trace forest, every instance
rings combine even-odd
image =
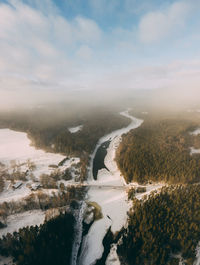
[[[119,114],[120,109],[111,109],[107,107],[85,107],[74,105],[59,104],[61,105],[45,106],[41,108],[36,108],[23,110],[3,112],[0,113],[0,128],[7,128],[27,133],[32,143],[36,148],[40,148],[49,152],[61,153],[67,156],[76,156],[80,157],[80,166],[81,170],[80,175],[80,180],[85,180],[87,172],[87,167],[89,159],[89,156],[93,151],[99,139],[103,136],[117,129],[127,126],[130,121],[128,118],[124,117]],[[70,133],[69,128],[78,126],[83,125],[82,129],[75,133]]]
[[[5,256],[13,256],[13,262],[17,265],[56,265],[54,264],[65,265],[70,264],[71,253],[72,251],[72,246],[74,235],[74,223],[75,221],[73,215],[69,213],[65,213],[55,218],[50,220],[39,226],[22,228],[19,231],[12,234],[8,234],[0,239],[0,255]]]
[[[49,151],[63,153],[68,155],[75,154],[80,155],[84,152],[91,153],[100,137],[116,129],[127,126],[131,120],[119,115],[118,111],[100,107],[86,108],[75,106],[57,105],[52,107],[48,106],[41,109],[36,108],[29,110],[13,111],[0,113],[0,128],[8,128],[19,131],[26,132],[36,147],[45,149]],[[75,133],[71,133],[67,128],[78,126],[83,124],[83,128],[79,131]]]
[[[140,183],[145,183],[149,181],[162,181],[173,184],[178,183],[194,183],[200,181],[200,154],[190,155],[190,147],[195,146],[193,147],[200,148],[200,135],[195,136],[190,134],[195,128],[199,127],[200,119],[193,120],[188,117],[169,117],[171,118],[155,117],[152,116],[145,119],[144,123],[138,128],[129,132],[128,134],[123,136],[123,139],[117,152],[116,159],[118,166],[120,169],[127,182],[136,181]]]
[[[142,200],[133,199],[133,207],[129,214],[128,228],[123,233],[121,244],[118,247],[118,251],[122,264],[137,265],[143,264],[148,265],[179,265],[179,260],[176,256],[176,254],[181,254],[187,265],[192,265],[195,259],[196,250],[200,237],[200,192],[199,194],[200,185],[188,184],[186,185],[170,185],[172,186],[162,188],[161,192],[152,194],[148,199],[145,198]]]

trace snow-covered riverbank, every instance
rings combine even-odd
[[[84,238],[80,257],[80,264],[84,265],[88,265],[95,264],[95,261],[101,257],[104,249],[102,243],[104,237],[107,231],[110,226],[113,233],[120,230],[126,223],[127,219],[127,212],[131,206],[127,199],[127,193],[125,189],[115,189],[115,186],[125,186],[126,184],[118,169],[117,165],[115,161],[115,156],[116,150],[120,143],[122,134],[129,132],[131,129],[135,129],[141,125],[143,121],[139,119],[133,117],[128,114],[128,111],[124,112],[119,113],[126,117],[130,118],[131,122],[127,127],[115,131],[101,138],[98,143],[92,156],[90,167],[90,183],[94,183],[103,187],[100,189],[89,189],[88,194],[89,200],[97,202],[101,207],[103,218],[95,222],[91,227],[86,237]],[[107,150],[107,154],[105,158],[105,164],[108,169],[109,170],[103,169],[98,172],[98,177],[97,181],[92,180],[92,170],[93,160],[96,152],[99,146],[104,142],[110,140],[112,140]],[[111,186],[112,188],[108,189],[104,189],[103,185]]]
[[[88,233],[83,239],[82,246],[80,251],[79,262],[80,265],[88,265],[95,264],[96,260],[102,256],[104,250],[102,242],[110,226],[113,233],[120,230],[127,222],[127,213],[131,206],[131,202],[128,202],[126,188],[129,187],[121,175],[116,163],[115,158],[116,151],[122,139],[122,135],[140,126],[143,121],[129,115],[128,110],[120,114],[130,119],[130,124],[126,127],[115,131],[105,136],[100,139],[91,158],[91,162],[90,167],[88,183],[91,187],[88,191],[88,200],[96,202],[101,208],[103,218],[94,222],[90,228]],[[6,129],[0,131],[0,151],[0,161],[8,165],[10,161],[15,159],[20,163],[24,163],[29,159],[37,165],[34,173],[38,178],[41,173],[50,173],[52,169],[49,165],[56,165],[66,157],[58,154],[47,153],[41,150],[36,149],[30,145],[30,141],[25,133],[19,133]],[[7,229],[12,232],[26,225],[33,225],[37,223],[42,223],[44,219],[44,213],[38,211],[33,219],[31,217],[31,212],[24,213],[17,215],[10,216]],[[99,146],[103,143],[110,140],[110,142],[104,162],[107,169],[102,169],[98,171],[97,181],[93,181],[92,170],[94,157]],[[77,259],[79,248],[81,244],[82,234],[81,224],[84,216],[85,203],[77,217],[77,229],[78,233],[74,242],[72,260],[73,265],[78,264]],[[1,201],[16,199],[22,199],[31,193],[24,183],[20,189],[12,190],[5,190],[0,196]],[[107,265],[119,264],[116,251],[116,247],[113,247],[106,262]],[[135,195],[139,199],[145,195],[148,195],[152,190],[159,189],[162,185],[158,184],[156,185],[148,185],[145,193]],[[66,162],[66,167],[79,162],[79,158],[73,158]],[[73,179],[68,184],[73,184]],[[137,186],[139,184],[133,183]]]

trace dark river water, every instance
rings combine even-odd
[[[102,143],[97,150],[97,151],[94,158],[93,163],[93,177],[96,181],[97,180],[98,170],[105,168],[108,170],[105,165],[104,162],[105,157],[107,154],[107,148],[109,147],[110,141],[105,141],[107,142]]]

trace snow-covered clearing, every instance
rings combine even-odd
[[[195,265],[200,265],[200,242],[199,242],[196,249],[196,259],[194,263],[192,264]]]
[[[95,261],[101,257],[104,249],[102,243],[104,237],[109,227],[111,226],[112,233],[118,231],[126,224],[127,220],[127,211],[130,209],[131,205],[127,198],[127,193],[125,189],[118,190],[114,188],[116,186],[125,186],[126,184],[119,170],[115,161],[115,157],[116,151],[120,143],[122,134],[129,132],[131,129],[135,129],[141,125],[143,121],[135,118],[129,115],[127,111],[120,114],[131,119],[131,123],[125,128],[120,129],[113,132],[101,138],[98,143],[92,156],[91,162],[90,173],[90,179],[89,183],[91,184],[95,183],[97,185],[102,186],[102,189],[89,189],[88,194],[89,200],[97,202],[100,206],[103,214],[103,218],[95,222],[91,227],[86,237],[84,238],[81,252],[80,259],[82,265],[90,265],[95,263]],[[97,149],[104,141],[112,140],[107,150],[107,154],[105,158],[105,164],[108,170],[104,169],[99,170],[97,182],[92,179],[92,170],[93,160],[95,156]],[[106,264],[108,265],[113,264],[118,264],[115,248],[113,248],[110,254]],[[149,194],[153,190],[160,188],[163,185],[160,184],[156,185],[151,185],[147,188],[147,192],[142,195]],[[113,188],[108,189],[104,189],[102,185],[109,185],[113,187]]]
[[[4,257],[0,256],[0,265],[11,265],[15,264],[12,262],[12,258],[10,257]]]
[[[81,130],[82,130],[83,126],[84,125],[79,125],[79,126],[68,128],[69,132],[71,133],[75,133]]]
[[[106,265],[119,265],[121,264],[117,253],[117,244],[113,244],[110,250],[110,252],[108,256],[106,261]]]
[[[190,155],[197,154],[199,154],[200,153],[200,149],[195,149],[194,147],[190,147]]]
[[[10,215],[7,220],[7,224],[8,226],[2,229],[0,229],[0,237],[7,234],[8,233],[13,233],[14,231],[18,231],[19,229],[24,227],[33,225],[33,226],[42,224],[44,222],[45,216],[45,212],[44,212],[40,210],[32,210],[34,211],[29,211],[22,213],[18,214]]]
[[[194,135],[195,135],[195,136],[199,134],[200,134],[200,128],[198,128],[189,134]]]
[[[12,186],[10,182],[7,182],[7,186],[1,194],[0,192],[0,203],[6,202],[15,201],[22,199],[27,196],[31,194],[31,190],[24,184],[19,188],[14,190],[9,186]]]
[[[16,163],[20,165],[20,170],[25,173],[28,168],[26,164],[28,159],[29,160],[34,163],[36,167],[33,171],[34,178],[39,179],[40,174],[51,174],[55,170],[59,169],[61,172],[67,169],[80,162],[80,159],[77,157],[73,157],[68,159],[61,165],[57,168],[58,164],[66,158],[60,154],[50,153],[34,148],[36,147],[31,146],[31,142],[26,133],[18,132],[8,129],[0,129],[0,162],[6,165],[9,169],[10,174],[12,172],[10,169],[12,160],[16,160]],[[3,229],[0,229],[0,235],[15,231],[25,226],[30,225],[38,225],[44,222],[44,213],[41,211],[37,211],[33,211],[25,212],[20,214],[16,214],[8,217],[7,227]],[[32,193],[37,193],[37,191],[33,192],[29,187],[33,184],[33,180],[22,182],[22,184],[19,188],[13,189],[12,184],[10,180],[5,180],[5,186],[4,190],[0,194],[0,203],[7,202],[24,200],[23,199],[28,196]],[[56,193],[59,191],[56,189],[40,189],[40,192],[47,193],[50,197],[53,192]]]
[[[0,129],[0,162],[5,163],[3,164],[9,165],[11,160],[15,160],[20,163],[24,163],[29,159],[36,164],[36,169],[33,174],[37,177],[44,173],[48,174],[52,172],[52,168],[49,167],[49,165],[54,164],[56,165],[65,158],[63,155],[59,154],[49,153],[42,150],[37,149],[29,144],[32,144],[28,138],[26,133],[18,132],[8,129]]]
[[[37,179],[41,174],[50,174],[55,168],[49,166],[52,165],[57,165],[66,157],[60,154],[49,153],[31,146],[31,142],[26,133],[18,132],[8,129],[0,129],[0,162],[1,162],[9,166],[10,165],[10,161],[14,160],[21,164],[26,163],[28,159],[36,165],[36,168],[33,173]],[[63,166],[59,167],[62,171],[69,167],[74,163],[78,163],[81,159],[77,158],[70,158],[66,160]]]

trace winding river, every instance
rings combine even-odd
[[[109,228],[111,227],[111,231],[114,233],[120,230],[127,222],[127,212],[131,206],[127,199],[126,186],[125,180],[122,177],[115,161],[115,153],[120,143],[122,134],[126,133],[140,126],[143,121],[128,114],[128,110],[120,113],[122,115],[130,119],[130,124],[126,127],[115,131],[101,138],[97,144],[91,159],[88,184],[101,186],[101,189],[91,188],[88,191],[88,200],[93,201],[99,204],[102,210],[103,218],[93,223],[89,230],[87,235],[83,239],[81,251],[78,263],[80,265],[90,265],[95,264],[97,260],[101,258],[104,250],[102,242]],[[105,166],[98,170],[97,175],[97,180],[94,180],[93,175],[94,169],[93,169],[95,157],[98,149],[103,144],[109,142],[109,144],[104,162]],[[119,264],[118,258],[115,252],[111,256],[116,257],[109,260],[107,258],[106,264]]]

